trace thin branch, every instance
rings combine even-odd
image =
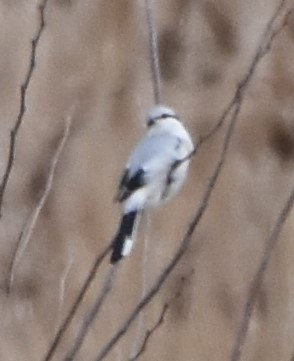
[[[287,0],[282,0],[274,14],[267,25],[265,30],[263,34],[263,38],[259,46],[247,72],[239,84],[235,93],[232,99],[226,107],[216,125],[203,136],[199,139],[199,143],[195,142],[197,145],[192,152],[182,159],[175,162],[172,166],[169,175],[179,166],[184,162],[191,159],[197,153],[198,149],[216,133],[222,126],[225,120],[233,109],[235,105],[238,100],[239,94],[243,88],[248,86],[260,61],[270,50],[272,44],[274,40],[285,27],[287,25],[289,18],[293,11],[292,9],[289,10],[284,17],[284,18],[280,25],[274,30],[272,30],[273,25],[277,18],[280,14]]]
[[[104,258],[108,255],[112,248],[112,241],[96,258],[85,281],[84,282],[81,289],[76,298],[73,304],[64,320],[60,326],[54,338],[51,343],[47,352],[44,357],[43,361],[47,361],[51,360],[57,348],[61,341],[61,339],[68,328],[78,308],[82,302],[86,293],[95,277],[98,269]]]
[[[159,317],[157,321],[152,328],[147,330],[143,341],[141,346],[135,356],[129,359],[129,361],[133,361],[138,360],[141,355],[145,352],[149,341],[149,339],[158,328],[163,324],[165,320],[165,316],[170,306],[170,304],[169,303],[165,303],[163,307]]]
[[[171,175],[176,168],[177,168],[183,163],[189,160],[196,154],[198,147],[197,145],[188,155],[181,159],[177,160],[172,164],[169,174],[170,177]]]
[[[64,129],[62,137],[54,155],[51,161],[50,167],[43,194],[40,200],[33,211],[25,225],[19,237],[15,252],[13,256],[8,276],[8,287],[7,291],[9,293],[13,285],[14,277],[16,268],[20,261],[30,241],[38,220],[41,212],[48,198],[52,188],[58,162],[69,135],[72,120],[71,115],[66,119]]]
[[[188,228],[175,254],[172,259],[164,269],[153,286],[142,300],[141,300],[118,330],[108,342],[104,346],[99,353],[95,361],[100,361],[104,359],[118,342],[122,338],[139,314],[141,310],[147,306],[158,292],[190,245],[195,230],[207,208],[212,193],[221,171],[226,158],[228,149],[233,133],[249,82],[249,81],[255,72],[256,68],[260,61],[266,53],[266,51],[261,55],[256,55],[251,63],[249,69],[244,78],[237,88],[236,93],[233,98],[234,102],[233,106],[229,105],[230,109],[226,115],[230,115],[228,128],[225,136],[219,160],[209,181],[199,207]],[[260,48],[265,49],[260,44],[256,54],[260,54]],[[275,37],[270,37],[267,43],[273,41]],[[276,16],[276,12],[270,20],[272,23],[272,18]],[[265,48],[270,50],[270,45]],[[264,42],[264,36],[260,42]]]
[[[149,44],[150,60],[150,69],[152,77],[154,96],[154,100],[156,104],[160,104],[162,95],[161,79],[160,72],[160,67],[158,51],[158,42],[156,29],[154,17],[154,5],[153,0],[145,0],[145,8],[146,16],[148,31]]]
[[[72,361],[75,357],[81,346],[88,332],[91,325],[94,321],[98,314],[107,296],[111,290],[115,274],[118,268],[116,265],[115,267],[111,267],[105,279],[103,287],[94,304],[90,310],[87,314],[84,319],[81,327],[73,343],[71,348],[64,358],[64,361]]]
[[[273,43],[274,38],[279,35],[279,34],[288,24],[289,18],[290,16],[293,12],[293,8],[291,8],[286,14],[284,17],[284,19],[278,27],[269,35],[269,39],[264,49],[263,50],[263,55],[270,51],[271,47]]]
[[[162,198],[164,198],[168,195],[167,194],[169,187],[168,187],[170,183],[171,183],[173,179],[174,171],[183,163],[191,159],[196,153],[196,149],[198,149],[198,146],[197,148],[195,147],[190,153],[181,159],[174,161],[170,167],[170,168],[167,174],[165,181],[166,184],[164,194],[163,192]]]
[[[273,27],[274,22],[275,22],[281,13],[284,7],[285,7],[288,0],[281,0],[277,7],[277,8],[275,12],[270,20],[267,25],[265,31],[266,34],[270,34]]]
[[[74,258],[71,254],[66,265],[63,273],[60,278],[59,293],[59,295],[58,300],[59,298],[58,310],[57,315],[58,315],[57,319],[58,321],[57,325],[56,330],[58,330],[60,323],[61,316],[64,303],[65,288],[66,282],[70,273],[70,271],[72,267],[74,259]]]
[[[44,0],[39,6],[39,16],[40,18],[39,27],[36,34],[34,38],[31,42],[31,48],[30,61],[26,76],[24,81],[20,88],[20,101],[19,112],[15,124],[13,128],[10,132],[10,143],[8,156],[7,163],[3,177],[0,186],[0,219],[2,215],[3,199],[4,195],[10,175],[13,166],[15,155],[16,139],[18,131],[22,123],[23,118],[26,110],[26,106],[27,92],[36,64],[36,53],[39,42],[45,26],[44,14],[45,10],[48,0]]]
[[[280,233],[289,215],[294,203],[294,187],[293,187],[289,197],[286,202],[279,215],[275,225],[271,234],[266,244],[265,248],[260,264],[249,289],[249,293],[247,299],[235,342],[232,353],[231,357],[231,361],[237,361],[241,359],[242,352],[248,331],[249,323],[251,319],[258,292],[268,266],[273,250],[277,243],[279,238]]]
[[[141,346],[138,351],[133,357],[128,360],[131,361],[135,361],[139,359],[141,355],[145,352],[148,345],[149,340],[157,330],[164,322],[165,320],[165,316],[168,311],[173,303],[180,297],[181,297],[183,289],[187,281],[192,275],[195,271],[193,269],[187,276],[183,276],[181,279],[181,283],[179,289],[169,302],[165,303],[157,320],[157,321],[152,328],[147,330]]]
[[[198,148],[205,142],[211,138],[221,127],[229,114],[232,110],[239,96],[239,92],[244,88],[248,86],[255,72],[256,68],[260,62],[263,57],[270,51],[270,48],[274,40],[285,27],[292,11],[293,10],[288,11],[280,25],[277,29],[273,30],[274,24],[284,8],[287,0],[282,0],[279,4],[276,10],[269,21],[266,27],[261,40],[247,72],[239,84],[237,90],[234,95],[232,99],[228,105],[223,112],[219,120],[206,135],[202,136],[198,143]]]

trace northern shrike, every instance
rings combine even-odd
[[[155,207],[170,199],[177,194],[184,182],[186,177],[190,160],[189,155],[194,151],[194,146],[189,134],[174,111],[170,108],[162,105],[158,105],[151,109],[146,118],[148,130],[146,135],[135,148],[128,161],[120,182],[118,191],[115,200],[123,204],[123,213],[119,229],[113,241],[113,248],[110,262],[114,264],[125,256],[129,255],[133,246],[135,229],[140,215],[143,210],[151,207]]]

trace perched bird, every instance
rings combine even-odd
[[[120,225],[117,233],[113,241],[113,248],[110,262],[114,264],[125,256],[129,255],[132,249],[134,240],[134,235],[140,215],[144,209],[158,206],[171,198],[178,193],[186,177],[190,160],[190,156],[193,152],[194,146],[190,136],[173,109],[162,105],[157,105],[149,111],[146,118],[148,131],[146,135],[135,148],[128,161],[120,182],[117,194],[115,200],[123,204],[123,213]]]

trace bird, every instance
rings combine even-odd
[[[196,151],[193,142],[189,133],[174,110],[168,106],[162,105],[156,105],[148,112],[146,117],[147,133],[134,149],[127,162],[119,183],[115,201],[122,204],[122,215],[119,227],[112,244],[112,253],[110,259],[110,264],[115,264],[123,258],[131,253],[139,220],[142,213],[145,209],[151,209],[159,206],[165,203],[175,196],[181,188],[187,176],[191,155]]]

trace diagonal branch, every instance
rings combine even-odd
[[[141,355],[145,352],[149,341],[149,339],[164,322],[165,320],[165,316],[167,312],[171,305],[170,303],[166,303],[162,308],[162,310],[157,321],[151,329],[147,329],[144,339],[140,348],[134,357],[133,357],[128,361],[133,361],[138,360]]]
[[[27,92],[36,64],[36,53],[39,42],[45,26],[44,14],[45,10],[48,0],[44,0],[39,6],[39,27],[36,34],[34,38],[31,42],[31,48],[30,61],[26,76],[24,81],[20,88],[20,99],[19,112],[14,126],[10,132],[10,143],[8,157],[6,166],[5,170],[0,186],[0,217],[2,216],[2,212],[3,202],[4,195],[13,165],[15,156],[16,138],[24,116],[26,110],[26,106]]]
[[[228,128],[224,140],[220,156],[213,173],[208,183],[200,205],[187,230],[174,256],[164,269],[153,286],[142,300],[138,304],[110,340],[107,342],[99,353],[95,361],[100,361],[104,359],[118,342],[123,337],[139,314],[141,310],[148,305],[159,291],[190,245],[195,230],[207,208],[212,193],[221,171],[227,155],[228,150],[235,126],[237,122],[240,111],[249,82],[255,72],[256,68],[260,61],[270,48],[270,43],[276,38],[271,35],[267,41],[263,36],[261,40],[262,45],[259,45],[255,56],[246,74],[242,81],[238,86],[234,98],[234,103],[229,110],[226,115],[230,115]],[[276,12],[270,20],[270,23],[277,17]],[[268,27],[268,32],[274,31],[272,27]],[[266,50],[260,53],[261,48]],[[281,4],[285,4],[283,0]]]
[[[44,357],[43,361],[50,361],[55,353],[56,350],[62,338],[69,326],[78,308],[82,302],[86,293],[95,277],[98,269],[100,265],[104,259],[109,253],[112,247],[112,241],[96,258],[86,279],[83,285],[67,315],[62,323],[53,339],[45,356]]]
[[[68,279],[70,272],[74,262],[74,258],[72,254],[69,254],[68,260],[63,272],[61,275],[59,285],[59,292],[57,314],[57,318],[58,322],[56,326],[56,330],[58,330],[60,325],[60,320],[62,315],[63,305],[64,307],[65,291],[66,283]]]
[[[200,137],[199,142],[195,142],[197,145],[192,152],[182,159],[179,160],[172,165],[170,172],[170,174],[179,166],[184,162],[190,160],[197,152],[202,145],[207,141],[221,128],[225,121],[228,116],[233,109],[240,95],[239,93],[242,92],[242,88],[246,88],[249,84],[252,79],[255,72],[256,68],[263,57],[270,51],[273,41],[286,26],[290,15],[291,15],[293,11],[291,8],[285,15],[283,20],[279,26],[273,31],[273,26],[278,17],[285,6],[286,0],[282,0],[274,14],[267,25],[260,43],[253,59],[250,65],[248,70],[243,78],[239,84],[235,93],[232,99],[226,107],[217,123],[207,132],[204,136]]]
[[[272,44],[274,40],[285,27],[292,11],[293,10],[289,10],[284,17],[284,18],[280,25],[274,30],[274,25],[278,18],[281,14],[286,4],[287,0],[282,0],[279,4],[276,10],[269,21],[264,31],[263,35],[256,52],[252,60],[248,70],[243,78],[239,84],[235,93],[232,99],[228,105],[223,112],[218,122],[213,126],[211,130],[199,140],[198,147],[211,138],[222,126],[225,120],[229,114],[232,110],[237,101],[240,92],[242,92],[242,88],[246,88],[249,84],[252,79],[255,72],[256,68],[262,59],[270,50]]]
[[[260,263],[249,290],[249,292],[238,331],[231,357],[231,361],[239,361],[241,357],[247,334],[249,325],[256,300],[260,286],[268,266],[273,250],[277,243],[282,229],[293,207],[294,201],[294,186],[286,202],[279,215],[275,225],[271,234],[266,244],[264,252]]]
[[[57,166],[62,152],[68,138],[70,132],[71,122],[71,115],[66,120],[62,138],[51,161],[49,172],[44,191],[40,200],[33,211],[25,225],[19,237],[15,251],[12,260],[9,271],[7,285],[7,289],[8,293],[9,293],[13,285],[15,270],[21,259],[30,241],[38,220],[41,212],[48,198],[52,188]]]
[[[152,328],[147,330],[141,346],[138,351],[133,357],[128,360],[131,361],[135,361],[139,359],[140,357],[146,350],[149,340],[161,325],[164,323],[166,314],[170,308],[173,302],[174,302],[180,297],[181,297],[183,289],[188,280],[192,275],[194,272],[193,268],[192,270],[187,276],[183,276],[181,279],[181,283],[179,289],[169,302],[165,303],[156,322]]]
[[[105,279],[103,287],[94,304],[90,310],[86,315],[84,319],[80,329],[73,343],[71,348],[64,358],[64,361],[73,361],[83,342],[88,332],[91,325],[97,316],[107,296],[111,290],[114,278],[118,267],[111,267]]]

